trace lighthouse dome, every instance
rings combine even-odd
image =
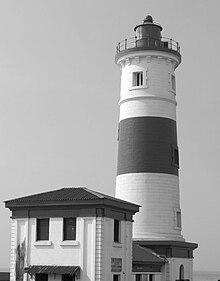
[[[153,19],[151,15],[147,15],[144,20],[144,23],[153,23]]]

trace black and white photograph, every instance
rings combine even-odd
[[[219,0],[121,0],[117,1],[105,0],[0,0],[0,225],[0,281],[220,281],[220,248],[219,244],[220,222],[220,164],[220,108],[219,80],[220,58],[219,53],[220,39]]]

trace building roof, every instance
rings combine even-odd
[[[145,240],[135,240],[137,241],[135,242],[144,247],[151,248],[156,248],[163,247],[167,248],[170,247],[187,248],[195,250],[198,246],[198,244],[196,243],[182,241],[164,240],[149,240],[151,241]]]
[[[134,204],[108,195],[104,194],[88,189],[84,187],[70,187],[66,188],[63,188],[46,192],[36,194],[17,198],[5,201],[5,207],[12,209],[16,209],[20,207],[31,207],[48,206],[79,205],[89,205],[98,204],[109,205],[122,208],[123,209],[129,209],[130,211],[137,212],[139,209],[139,205]]]
[[[165,263],[165,259],[158,255],[153,251],[151,249],[145,248],[141,246],[134,242],[133,243],[133,263],[152,263],[156,264],[157,263],[161,264]]]

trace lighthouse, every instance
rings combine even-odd
[[[168,262],[163,269],[165,280],[192,279],[192,269],[193,251],[198,244],[186,242],[181,232],[182,228],[179,187],[179,152],[177,136],[176,111],[177,102],[176,79],[175,71],[181,62],[180,46],[175,40],[162,37],[162,26],[154,22],[152,17],[148,15],[143,22],[134,28],[135,36],[118,43],[116,50],[115,62],[121,69],[121,85],[119,105],[120,111],[118,130],[118,156],[116,186],[116,197],[125,200],[141,205],[140,212],[134,216],[133,239],[140,245],[154,250],[157,254],[165,256]]]

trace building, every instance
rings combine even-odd
[[[138,211],[139,206],[125,201],[84,188],[64,188],[56,190],[42,193],[6,201],[4,205],[12,211],[11,224],[11,253],[10,276],[10,281],[18,281],[29,280],[34,277],[36,281],[71,281],[78,280],[89,281],[130,280],[131,276],[132,252],[132,216]]]
[[[134,27],[135,37],[123,41],[118,44],[116,50],[115,62],[121,69],[120,113],[118,135],[118,159],[116,189],[116,197],[125,200],[139,204],[141,208],[134,218],[133,240],[141,247],[150,249],[167,261],[164,265],[151,270],[161,274],[161,280],[193,280],[193,251],[198,244],[186,242],[181,233],[182,228],[179,189],[179,158],[176,123],[176,83],[175,70],[181,62],[180,46],[175,40],[161,37],[162,27],[153,21],[152,17],[148,15],[141,24]],[[136,276],[136,281],[142,280],[153,280],[152,272],[147,268],[140,265],[136,268],[133,267],[133,272]]]

